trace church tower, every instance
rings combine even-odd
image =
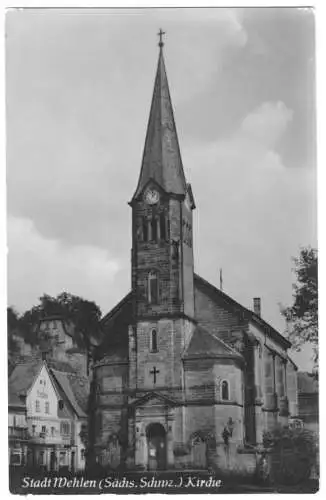
[[[179,145],[163,55],[162,31],[160,31],[159,56],[140,174],[136,190],[130,203],[132,210],[132,284],[134,323],[129,334],[131,350],[129,385],[138,390],[157,390],[165,388],[181,388],[183,381],[182,354],[190,339],[194,323],[194,287],[192,213],[195,206],[190,184],[186,182]]]

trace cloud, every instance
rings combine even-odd
[[[46,239],[36,231],[34,224],[29,219],[10,217],[8,221],[8,244],[9,248],[8,261],[8,296],[9,302],[22,311],[36,304],[38,298],[44,293],[55,295],[65,290],[91,300],[95,300],[106,311],[108,302],[112,299],[112,290],[116,285],[115,281],[122,266],[119,260],[111,257],[105,250],[90,246],[65,246],[54,240]]]
[[[41,11],[10,13],[7,19],[7,50],[8,172],[7,176],[9,213],[16,217],[33,219],[36,230],[46,238],[55,239],[73,245],[95,245],[117,253],[130,245],[130,209],[127,205],[135,188],[140,167],[157,55],[155,39],[158,22],[163,23],[168,35],[165,48],[173,90],[180,89],[179,97],[188,101],[213,81],[213,75],[229,47],[242,47],[246,42],[246,34],[242,27],[239,11],[228,9],[199,9],[153,10],[127,16],[123,11],[93,13],[89,15],[65,15],[59,11],[48,13]],[[142,55],[145,46],[151,46],[152,57],[148,59]],[[134,44],[127,42],[134,36]],[[174,90],[172,99],[178,98]]]
[[[233,9],[185,9],[180,16],[175,16],[168,21],[167,31],[171,22],[171,28],[166,49],[166,53],[169,60],[169,71],[170,79],[173,89],[173,99],[176,104],[192,99],[214,85],[216,75],[221,72],[225,59],[230,56],[230,51],[240,51],[246,45],[248,36],[241,22],[240,11]]]
[[[192,183],[198,209],[195,213],[195,263],[197,270],[212,282],[218,284],[218,268],[223,266],[225,290],[249,307],[253,295],[263,298],[263,316],[282,329],[277,303],[291,301],[291,256],[296,255],[301,244],[316,244],[316,214],[314,156],[314,78],[313,16],[298,15],[298,9],[160,9],[67,11],[66,9],[10,11],[6,25],[7,175],[10,246],[9,261],[10,301],[23,307],[31,305],[40,294],[72,287],[71,291],[97,300],[106,312],[130,288],[131,209],[127,204],[134,191],[139,173],[158,53],[156,33],[161,26],[166,32],[164,52],[186,176]]]
[[[250,308],[252,297],[262,296],[263,316],[282,332],[285,325],[279,311],[279,303],[290,304],[292,300],[292,284],[294,277],[291,272],[292,264],[291,257],[298,255],[300,245],[316,244],[316,198],[316,172],[312,169],[292,169],[287,167],[277,147],[284,138],[293,113],[282,103],[267,102],[252,110],[243,120],[234,134],[223,140],[187,147],[184,151],[184,161],[188,168],[188,178],[192,183],[198,211],[194,213],[195,239],[195,260],[197,271],[218,286],[218,268],[223,267],[225,291]]]
[[[243,134],[247,138],[255,141],[268,148],[273,148],[284,134],[293,117],[293,111],[287,108],[285,104],[279,101],[280,102],[266,102],[246,116],[242,122],[240,129],[240,134]]]

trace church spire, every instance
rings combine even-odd
[[[133,198],[137,198],[150,179],[155,181],[168,193],[179,195],[186,195],[186,182],[181,157],[171,101],[163,54],[163,47],[164,43],[162,38],[165,33],[160,29],[158,34],[159,38],[159,57],[150,112],[141,169],[138,185]]]

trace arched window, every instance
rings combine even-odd
[[[165,240],[166,238],[166,223],[165,214],[163,213],[161,213],[160,218],[160,236],[161,240]]]
[[[151,352],[156,352],[158,351],[157,336],[157,330],[155,329],[154,328],[151,332],[151,343],[150,341],[151,347]]]
[[[148,277],[148,302],[152,304],[157,304],[158,302],[158,280],[157,275],[155,272],[151,272]]]
[[[143,237],[143,241],[148,241],[148,224],[146,218],[143,218],[142,221],[142,227]]]
[[[224,380],[223,380],[221,384],[221,399],[224,400],[228,400],[230,399],[229,392],[229,385],[228,381]]]
[[[157,241],[157,220],[155,216],[153,216],[151,222],[151,238],[153,241]]]

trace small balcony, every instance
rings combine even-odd
[[[68,435],[60,435],[58,432],[53,435],[46,432],[37,432],[39,433],[30,434],[29,439],[30,442],[36,444],[57,444],[72,445],[73,443],[73,438],[70,434]]]

